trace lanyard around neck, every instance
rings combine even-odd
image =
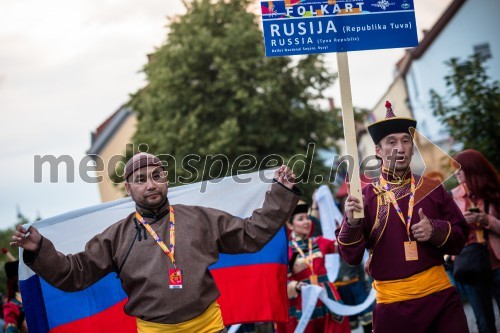
[[[145,228],[154,239],[167,256],[170,258],[175,268],[176,268],[174,255],[175,251],[175,221],[174,210],[171,204],[169,208],[170,209],[169,214],[169,222],[170,244],[170,250],[161,239],[152,228],[148,222],[144,220],[142,216],[136,211],[135,215],[137,219]]]
[[[299,246],[295,240],[292,240],[292,243],[302,258],[304,259],[312,274],[314,275],[313,258],[312,244],[312,240],[310,237],[308,240],[308,249],[309,251],[307,259],[303,251]]]
[[[403,223],[405,225],[409,241],[411,241],[410,236],[410,227],[413,211],[414,206],[415,186],[415,179],[412,173],[411,178],[410,194],[408,206],[408,212],[406,222],[401,209],[398,204],[395,197],[394,193],[390,190],[388,185],[385,179],[381,175],[380,180],[380,184],[385,190],[398,215]]]

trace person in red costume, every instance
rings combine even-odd
[[[289,322],[277,324],[277,333],[291,333],[295,331],[302,314],[302,308],[301,287],[310,284],[315,284],[325,288],[330,298],[336,301],[340,301],[340,297],[336,288],[328,279],[325,264],[325,255],[336,252],[336,242],[322,237],[311,237],[313,223],[308,213],[309,206],[304,202],[299,202],[286,226],[290,231],[289,251],[288,294],[290,301],[290,315]],[[347,333],[351,331],[348,318],[334,314],[319,300],[304,332],[309,333]]]
[[[21,296],[19,291],[18,274],[18,269],[19,261],[15,261],[7,262],[5,265],[5,270],[7,278],[7,302],[3,305],[4,323],[4,333],[15,333],[28,332],[26,324],[23,306]]]

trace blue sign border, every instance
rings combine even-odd
[[[411,47],[418,45],[417,32],[413,0],[367,0],[363,1],[347,0],[281,0],[277,1],[262,1],[261,4],[266,57],[321,53]]]

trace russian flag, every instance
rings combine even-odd
[[[22,248],[20,250],[19,280],[27,321],[30,332],[52,332],[56,333],[79,332],[137,332],[135,318],[126,315],[122,310],[127,298],[115,273],[110,274],[85,290],[68,293],[53,287],[28,268],[22,261]],[[221,254],[218,262],[212,266],[211,270],[221,294],[218,301],[221,307],[224,323],[230,325],[237,323],[288,320],[288,301],[286,292],[287,256],[287,242],[284,228],[259,252],[251,254],[229,255]],[[274,169],[259,172],[181,186],[169,189],[169,199],[172,204],[196,205],[215,208],[228,212],[236,216],[249,217],[253,210],[262,206],[265,193],[270,187]],[[59,251],[66,254],[73,254],[83,250],[86,242],[112,224],[122,219],[135,210],[134,202],[129,198],[125,198],[38,221],[33,224],[44,236],[51,240]]]

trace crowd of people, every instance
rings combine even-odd
[[[303,202],[298,204],[287,224],[289,231],[289,271],[288,294],[290,301],[290,322],[276,324],[276,332],[294,332],[301,315],[301,289],[307,284],[317,284],[326,289],[331,299],[348,304],[361,304],[367,297],[367,287],[361,263],[365,249],[369,250],[370,255],[365,267],[368,277],[377,293],[375,306],[362,312],[348,320],[330,312],[321,302],[317,303],[305,332],[348,332],[360,324],[365,332],[470,332],[463,308],[464,299],[471,304],[479,333],[496,332],[493,299],[500,309],[500,225],[498,213],[500,206],[500,184],[497,171],[480,152],[469,149],[455,155],[453,165],[458,186],[447,192],[442,185],[445,179],[440,173],[434,172],[422,177],[411,172],[410,164],[414,150],[411,130],[416,127],[416,121],[395,116],[389,103],[386,118],[368,127],[375,144],[377,157],[381,160],[382,168],[380,178],[363,188],[363,205],[356,197],[348,195],[344,204],[338,203],[345,211],[344,219],[336,233],[337,241],[323,238],[314,228],[322,215],[313,199],[311,209]],[[463,280],[453,266],[455,260],[466,256],[464,248],[477,243],[487,259],[488,272],[474,273],[472,280]],[[327,253],[341,253],[341,264],[337,280],[331,284],[326,275],[324,258]],[[354,218],[354,211],[365,213],[362,219]],[[444,264],[445,258],[449,258],[447,269]]]
[[[53,244],[33,227],[18,226],[11,239],[11,246],[23,247],[24,262],[47,282],[62,290],[73,291],[85,288],[119,266],[118,276],[128,296],[125,313],[137,318],[138,332],[226,332],[217,301],[219,293],[208,269],[220,253],[245,253],[260,250],[283,225],[288,229],[288,275],[289,321],[285,323],[265,324],[265,330],[280,333],[294,333],[302,315],[302,289],[308,285],[317,285],[324,289],[331,300],[350,305],[361,304],[367,297],[371,286],[376,292],[376,303],[358,314],[348,317],[335,314],[319,300],[303,332],[346,333],[359,326],[366,332],[384,333],[469,332],[462,300],[466,299],[471,304],[480,332],[496,332],[493,298],[500,310],[500,184],[497,171],[479,151],[466,150],[455,156],[457,187],[448,192],[435,177],[424,177],[413,173],[410,164],[415,149],[412,134],[417,121],[396,116],[388,103],[386,118],[370,125],[368,130],[374,142],[376,154],[382,165],[380,176],[362,189],[362,201],[355,195],[346,194],[338,204],[345,214],[336,229],[336,239],[328,239],[322,235],[319,225],[322,215],[314,198],[310,200],[311,205],[299,200],[301,192],[295,185],[295,174],[285,165],[276,170],[273,184],[267,193],[262,208],[255,211],[250,219],[241,219],[221,211],[193,206],[170,205],[167,197],[168,183],[161,161],[153,155],[141,152],[130,159],[125,168],[125,188],[136,204],[136,211],[91,239],[82,253],[66,256],[57,251]],[[468,280],[459,274],[459,263],[466,258],[465,249],[479,251],[487,257],[488,271]],[[25,329],[22,316],[13,321],[9,317],[15,309],[22,314],[17,282],[8,287],[8,302],[3,306],[6,332],[21,332]],[[340,270],[336,281],[329,281],[325,264],[325,256],[334,253],[341,254]],[[136,241],[136,230],[142,229],[156,242]],[[241,327],[240,332],[258,331],[256,325]],[[370,256],[363,267],[362,261],[367,249]],[[6,266],[10,278],[15,273],[11,265]],[[165,304],[162,300],[172,298],[175,293],[176,301]],[[445,257],[450,258],[447,270],[444,265]],[[157,244],[159,251],[150,251]]]

